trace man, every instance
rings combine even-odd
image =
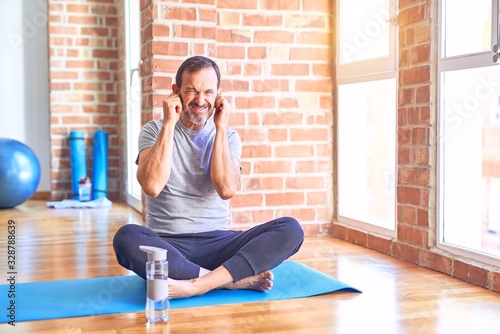
[[[146,217],[147,227],[131,224],[121,227],[114,237],[113,243],[118,262],[144,278],[147,255],[139,249],[139,244],[168,249],[170,287],[170,298],[184,298],[205,293],[218,288],[266,291],[272,287],[273,276],[270,270],[298,251],[303,241],[304,235],[301,226],[294,218],[284,217],[257,226],[247,231],[229,230],[230,211],[229,201],[236,193],[240,180],[241,141],[239,135],[228,127],[232,106],[220,93],[220,72],[216,63],[206,57],[196,56],[188,59],[179,67],[171,93],[163,103],[163,120],[151,121],[144,126],[140,134],[137,178],[146,196]]]

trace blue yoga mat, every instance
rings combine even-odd
[[[72,190],[74,199],[79,199],[79,183],[80,179],[87,176],[86,161],[86,156],[84,138],[84,131],[71,131],[69,136],[70,144],[70,157],[72,180]]]
[[[132,312],[144,312],[146,299],[146,282],[136,275],[111,277],[27,283],[22,283],[15,286],[15,308],[15,321],[26,321],[84,316]],[[287,261],[272,270],[275,277],[273,288],[266,292],[259,292],[247,290],[214,290],[204,295],[185,299],[171,300],[171,309],[215,305],[256,302],[307,297],[338,291],[357,292],[361,291],[305,265],[294,261]],[[0,285],[0,296],[7,296],[9,289],[13,288],[9,285]],[[11,321],[6,311],[2,313],[1,322],[5,323]],[[1,305],[4,310],[10,305]]]
[[[93,167],[92,171],[93,175],[92,180],[92,199],[97,199],[101,198],[106,197],[107,191],[107,182],[108,174],[107,176],[108,164],[108,134],[101,130],[97,130],[94,135]]]

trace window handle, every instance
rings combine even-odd
[[[492,50],[494,53],[493,57],[493,61],[494,63],[498,63],[500,59],[500,44],[495,44],[494,46],[493,44]]]
[[[140,68],[143,62],[141,59],[138,63],[138,66],[135,68],[130,69],[130,78],[132,79],[134,72],[138,72],[137,73],[140,80],[141,76]],[[132,84],[132,80],[130,80],[130,85]]]

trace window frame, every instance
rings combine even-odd
[[[397,111],[398,103],[397,99],[398,79],[398,28],[396,22],[397,8],[397,1],[393,0],[388,0],[390,8],[389,10],[390,36],[389,43],[390,49],[387,57],[379,58],[372,60],[357,61],[342,65],[340,62],[341,38],[337,35],[336,44],[336,91],[338,92],[341,85],[389,79],[395,79],[396,85],[396,89],[395,112],[394,116],[395,120],[394,125],[395,144],[394,151],[396,156],[394,170],[394,196],[396,202],[397,200],[397,174],[398,170],[397,159]],[[347,226],[391,237],[397,237],[397,203],[395,203],[393,215],[394,219],[394,229],[389,229],[367,222],[358,220],[340,215],[340,198],[339,189],[337,186],[336,201],[336,212],[335,217],[336,221]],[[340,35],[341,29],[340,9],[342,0],[336,0],[336,9],[337,16],[336,25],[336,29]],[[341,177],[338,162],[340,158],[338,148],[336,154],[336,177],[338,181]],[[337,104],[336,123],[339,127],[339,99],[337,94]],[[337,148],[341,141],[337,130]]]
[[[140,194],[134,193],[134,189],[138,187],[141,189],[136,177],[136,169],[134,152],[138,145],[138,141],[131,137],[138,132],[132,126],[141,126],[131,122],[132,116],[132,81],[134,74],[138,75],[140,81],[140,68],[139,70],[140,61],[136,63],[131,60],[131,48],[135,46],[131,46],[131,15],[136,14],[140,24],[140,6],[139,2],[135,8],[139,8],[139,13],[132,13],[132,1],[141,2],[138,0],[124,1],[124,24],[125,32],[124,36],[125,40],[125,59],[124,63],[125,79],[126,86],[125,90],[126,96],[126,146],[127,175],[126,192],[126,200],[127,204],[139,212],[142,212],[142,189]],[[139,45],[134,47],[142,48],[139,40]],[[135,33],[140,35],[140,31]]]
[[[444,242],[444,212],[443,208],[444,202],[444,191],[443,160],[444,144],[440,139],[444,133],[444,127],[443,114],[445,109],[442,97],[442,89],[443,77],[446,72],[450,71],[486,67],[494,65],[492,58],[493,54],[491,50],[478,53],[447,57],[444,56],[444,44],[445,32],[443,27],[445,20],[444,0],[439,0],[438,11],[439,23],[437,28],[438,30],[437,87],[437,111],[438,115],[437,120],[437,138],[436,142],[437,150],[437,203],[436,207],[437,215],[436,248],[448,252],[455,255],[496,266],[500,266],[500,258],[491,254]],[[500,43],[500,33],[499,4],[500,0],[492,0],[492,25],[491,44]]]

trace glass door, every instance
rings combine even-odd
[[[140,0],[125,1],[126,33],[126,58],[125,62],[127,94],[126,106],[127,115],[127,203],[138,211],[142,211],[141,197],[142,199],[142,190],[136,178],[137,166],[135,162],[138,152],[138,138],[141,127],[141,110],[142,100],[141,96],[142,92],[140,72],[139,66],[141,61],[140,56],[141,46],[140,33],[141,35],[140,16]]]
[[[440,246],[470,257],[478,257],[481,261],[486,256],[500,259],[500,67],[494,62],[498,59],[492,50],[498,42],[498,0],[478,0],[462,2],[450,0],[441,0],[440,15],[442,19],[440,28],[439,93],[440,100],[439,121],[439,169],[440,188],[439,197],[440,228],[439,235]]]
[[[338,0],[338,49],[337,60],[338,124],[337,128],[338,140],[338,177],[338,220],[348,225],[382,233],[388,235],[395,235],[396,221],[396,162],[397,74],[396,52],[397,48],[396,27],[393,19],[396,15],[396,0]]]

